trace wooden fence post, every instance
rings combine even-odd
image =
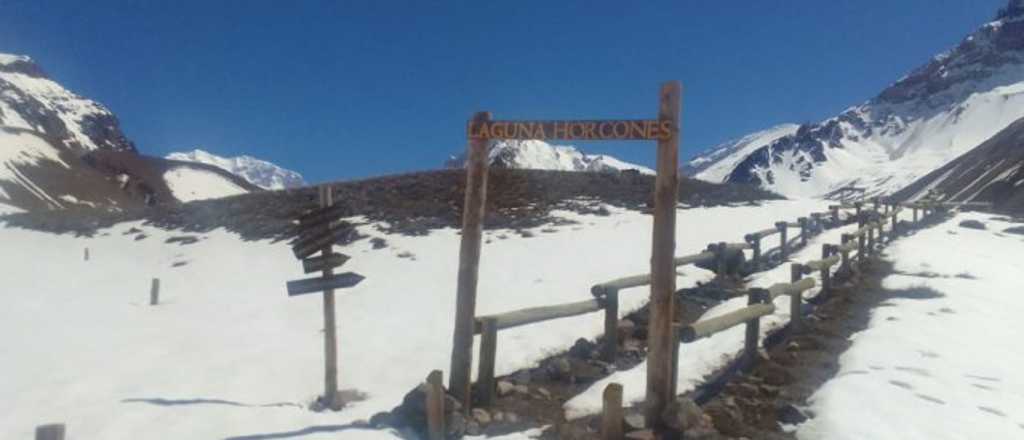
[[[849,255],[848,251],[843,250],[841,253],[841,266],[849,271],[850,268]],[[851,234],[841,234],[841,243],[844,247],[852,238]]]
[[[877,197],[876,197],[872,199],[872,200],[874,207],[875,212],[879,211],[880,205],[880,199]]]
[[[159,304],[159,300],[160,282],[159,278],[153,278],[151,282],[150,299],[150,305],[155,306]]]
[[[715,254],[716,266],[716,279],[722,280],[726,277],[728,270],[728,264],[727,245],[724,241],[711,245]]]
[[[623,425],[624,416],[623,411],[623,389],[621,385],[617,383],[610,383],[605,389],[603,393],[603,406],[601,428],[601,432],[602,440],[623,440],[624,436]]]
[[[89,261],[90,257],[90,252],[88,247],[85,247],[84,252],[84,261]]]
[[[463,212],[457,284],[457,298],[449,385],[451,393],[462,402],[464,410],[468,412],[471,407],[470,382],[475,314],[482,229],[486,200],[488,146],[490,142],[486,139],[469,137],[468,147],[465,198]],[[484,123],[492,119],[489,112],[481,112],[474,115],[470,123]]]
[[[802,326],[802,292],[797,292],[790,295],[790,309],[791,319],[790,324],[791,330],[791,334],[795,333],[801,330]],[[791,264],[791,283],[795,283],[801,280],[803,276],[804,268],[801,264],[797,263]]]
[[[896,209],[894,206],[893,210],[893,214],[891,217],[891,223],[890,242],[896,238],[898,234],[898,213],[896,213]]]
[[[919,216],[918,213],[918,209],[919,208],[915,207],[913,209],[912,207],[913,217],[913,223],[917,224]]]
[[[478,378],[476,386],[479,401],[482,406],[487,407],[491,406],[494,400],[495,386],[496,345],[497,341],[497,320],[494,318],[483,318],[479,320],[481,324],[481,334],[480,355],[478,371]]]
[[[607,363],[614,364],[616,359],[618,343],[618,316],[619,312],[618,289],[607,289],[603,298],[605,313],[605,331],[602,358]]]
[[[745,326],[745,335],[742,368],[746,370],[752,367],[757,358],[760,334],[759,325],[760,317],[746,321]],[[748,291],[748,305],[753,305],[767,302],[770,297],[765,289],[754,288]]]
[[[785,261],[789,254],[788,250],[787,229],[787,222],[781,221],[783,222],[776,222],[775,225],[778,230],[780,235],[780,261]]]
[[[35,432],[35,440],[64,440],[66,428],[64,424],[48,424],[46,425],[37,426]]]
[[[862,218],[862,214],[863,202],[859,201],[855,202],[854,201],[855,212],[856,218],[861,219]]]
[[[831,288],[831,272],[829,266],[823,266],[820,273],[822,282],[821,293],[827,293]],[[826,259],[832,256],[835,252],[835,248],[831,245],[827,244],[823,244],[822,249],[822,259]]]
[[[875,253],[875,238],[874,233],[875,229],[873,224],[869,224],[867,231],[867,254],[871,255]]]
[[[808,218],[804,217],[798,218],[798,222],[800,229],[800,240],[801,246],[806,246],[807,242],[808,230]]]
[[[645,410],[645,419],[649,427],[656,430],[663,425],[661,415],[668,403],[675,398],[671,394],[672,373],[671,369],[673,344],[672,325],[674,314],[674,299],[676,275],[674,261],[676,222],[676,207],[678,198],[679,178],[678,155],[682,84],[677,81],[664,83],[661,89],[658,120],[669,122],[673,128],[667,138],[658,141],[657,152],[657,175],[655,179],[651,269],[651,286],[649,304],[649,326]]]
[[[858,251],[857,260],[862,268],[866,263],[866,257],[865,253],[867,248],[865,234],[860,234],[857,236],[858,242]]]
[[[838,226],[840,223],[839,213],[839,209],[840,207],[836,205],[831,205],[833,206],[829,206],[829,208],[831,215],[832,222],[834,226]]]
[[[753,234],[747,234],[745,237],[745,241],[751,245],[752,249],[752,257],[753,271],[755,272],[760,271],[761,251],[761,239],[759,235]]]
[[[439,370],[434,370],[428,375],[426,383],[426,402],[425,402],[428,432],[428,440],[443,440],[446,438],[445,425],[445,395],[442,382],[442,372]]]

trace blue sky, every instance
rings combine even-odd
[[[489,110],[499,119],[579,119],[655,117],[659,83],[676,78],[684,83],[682,156],[687,158],[719,142],[780,123],[818,121],[865,100],[931,56],[958,43],[962,37],[993,17],[1006,0],[936,0],[620,1],[412,2],[385,1],[86,1],[0,0],[0,52],[27,54],[36,59],[51,76],[75,92],[105,104],[120,117],[125,133],[147,154],[159,155],[199,146],[221,155],[250,154],[302,172],[311,183],[436,168],[451,154],[464,150],[464,122],[474,111]],[[654,163],[653,143],[601,143],[584,144],[584,150],[645,164]]]

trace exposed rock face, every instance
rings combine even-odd
[[[264,189],[273,190],[295,188],[307,185],[302,176],[298,173],[250,156],[224,157],[213,154],[200,149],[196,149],[188,152],[177,152],[166,155],[167,159],[208,164],[222,169],[245,179],[249,182]]]
[[[975,147],[1024,115],[1024,55],[1024,8],[1019,0],[1014,0],[998,14],[997,19],[982,26],[954,48],[933,58],[879,93],[875,98],[818,123],[801,126],[796,132],[766,143],[755,149],[741,151],[716,160],[736,162],[722,179],[729,182],[757,184],[786,195],[805,196],[824,195],[841,199],[892,193]],[[719,176],[700,172],[696,177],[717,181]]]

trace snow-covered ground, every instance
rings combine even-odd
[[[940,225],[896,242],[884,252],[899,273],[883,279],[885,289],[938,293],[937,297],[895,297],[874,310],[867,329],[853,336],[853,346],[841,356],[839,373],[812,396],[810,409],[816,416],[798,427],[799,439],[897,439],[999,439],[1024,438],[1024,379],[1019,370],[1024,361],[1024,331],[1020,318],[1024,312],[1024,237],[998,233],[1011,225],[985,214],[963,213]],[[987,223],[989,230],[958,228],[960,220],[975,219]]]
[[[678,393],[684,393],[694,389],[703,382],[705,377],[737,358],[744,345],[744,326],[741,325],[689,344],[681,344],[679,358],[678,381]],[[602,394],[605,387],[612,382],[622,384],[624,403],[628,405],[642,402],[645,396],[646,382],[646,361],[631,369],[615,373],[591,385],[588,389],[565,404],[567,417],[572,419],[600,412],[602,405]],[[790,256],[790,261],[803,262],[821,259],[821,244],[839,244],[842,233],[850,233],[857,229],[857,225],[850,225],[830,230],[808,240],[808,245]],[[769,287],[774,284],[790,282],[790,264],[787,263],[751,276],[746,285],[752,287]],[[774,300],[775,313],[761,319],[762,338],[768,332],[789,322],[789,296],[780,296]],[[747,306],[747,298],[738,297],[709,309],[703,317],[710,318],[734,311]],[[803,294],[806,298],[812,298],[820,292],[820,277],[816,273],[808,276],[816,279],[816,286]],[[763,239],[762,245],[767,249],[778,245],[778,235]]]
[[[166,171],[163,176],[174,197],[183,202],[224,197],[245,193],[246,190],[223,176],[210,171],[182,166],[177,166]]]
[[[93,238],[76,238],[0,226],[1,260],[6,295],[0,313],[0,331],[7,335],[0,353],[0,438],[30,438],[34,425],[64,421],[72,438],[220,439],[301,438],[394,438],[387,432],[350,429],[347,424],[392,407],[433,368],[448,371],[459,235],[448,228],[420,237],[384,236],[389,247],[374,251],[367,239],[340,249],[354,257],[344,268],[367,276],[363,284],[337,294],[341,387],[362,390],[369,398],[338,413],[316,413],[305,408],[323,388],[320,295],[287,298],[283,283],[304,276],[286,243],[251,242],[221,230],[205,234],[200,242],[186,246],[163,241],[178,234],[132,223],[115,225]],[[641,214],[613,209],[610,217],[559,214],[579,222],[525,238],[511,231],[487,231],[481,264],[478,314],[587,299],[594,283],[648,271],[651,219]],[[791,220],[826,207],[825,201],[776,201],[761,206],[679,210],[677,255],[703,250],[708,242],[741,240],[744,233],[768,227],[779,218]],[[602,332],[603,316],[597,313],[499,332],[498,375],[529,366],[553,351],[565,349],[579,337],[594,337]],[[647,288],[623,291],[621,312],[625,314],[646,302]],[[690,266],[682,268],[680,287],[709,279],[711,273]],[[161,278],[161,305],[152,308],[147,303],[152,277]],[[136,242],[135,234],[123,235],[131,227],[141,228],[148,237]],[[374,224],[359,226],[368,236],[382,236]],[[88,246],[91,259],[83,262],[83,252]]]

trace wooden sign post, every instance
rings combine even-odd
[[[361,275],[351,272],[334,275],[334,268],[342,265],[349,260],[349,256],[332,252],[332,247],[335,242],[348,236],[352,231],[334,227],[334,221],[344,214],[342,210],[333,208],[333,191],[329,185],[321,185],[319,189],[319,209],[306,214],[299,219],[299,236],[292,248],[297,258],[302,259],[305,273],[322,272],[320,277],[288,281],[286,285],[289,297],[316,292],[323,292],[325,370],[325,387],[321,402],[325,407],[335,410],[340,409],[344,404],[338,396],[337,340],[334,289],[347,288],[357,285],[365,278]],[[321,256],[309,257],[319,251]]]
[[[672,378],[676,374],[672,367],[672,320],[674,304],[675,276],[674,266],[676,210],[679,180],[678,163],[679,127],[682,87],[679,82],[667,82],[661,88],[658,118],[652,120],[492,121],[489,112],[478,113],[469,121],[467,129],[468,147],[467,173],[458,276],[456,311],[449,385],[453,395],[461,401],[467,410],[470,406],[470,378],[482,224],[485,213],[488,151],[491,141],[509,139],[572,140],[657,140],[657,174],[654,191],[655,202],[652,239],[649,347],[648,357],[646,418],[649,426],[661,426],[660,415],[672,398]]]

